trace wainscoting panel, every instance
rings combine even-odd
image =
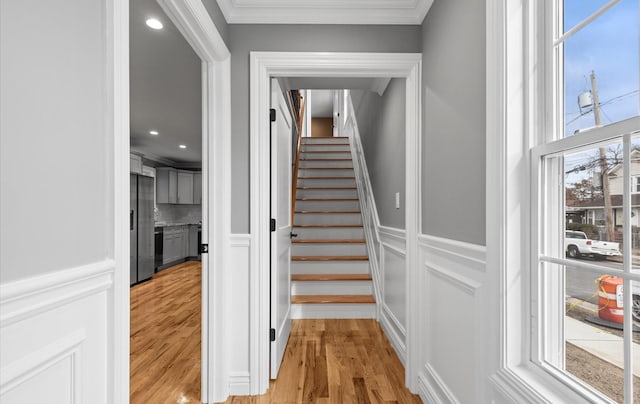
[[[232,234],[230,238],[230,250],[229,261],[227,265],[227,272],[230,276],[228,284],[229,288],[228,292],[229,306],[231,310],[227,315],[229,329],[228,340],[230,344],[229,365],[229,389],[230,395],[246,395],[250,394],[249,335],[249,305],[250,301],[249,290],[249,281],[251,238],[251,234]]]
[[[381,308],[380,321],[385,332],[401,361],[406,365],[406,320],[407,316],[406,285],[406,252],[405,248],[406,236],[404,230],[381,226],[377,229],[380,236],[380,258],[382,294],[383,300],[380,304]]]
[[[484,247],[428,236],[421,235],[419,239],[420,253],[420,288],[422,292],[418,306],[421,310],[420,336],[426,342],[420,355],[422,365],[419,371],[419,382],[420,394],[425,402],[446,403],[457,403],[478,402],[482,396],[486,383],[482,372],[485,329],[482,310],[485,306],[483,291],[485,280]]]
[[[114,262],[110,260],[100,262],[0,285],[0,392],[0,401],[4,404],[17,404],[42,402],[60,404],[91,402],[100,404],[107,403],[110,392],[108,384],[112,353],[113,329],[109,327],[112,307]]]

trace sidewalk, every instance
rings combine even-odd
[[[624,370],[623,338],[617,336],[570,317],[565,317],[565,341],[581,348],[590,353]],[[640,376],[640,344],[633,343],[632,355],[633,357],[633,372],[635,376]]]

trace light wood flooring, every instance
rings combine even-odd
[[[164,403],[183,404],[200,403],[201,373],[201,263],[194,261],[189,261],[159,272],[149,281],[133,286],[130,291],[131,300],[130,377],[130,404],[160,404]]]
[[[249,397],[238,396],[229,398],[225,404],[311,403],[422,403],[419,397],[410,393],[404,386],[404,368],[377,322],[371,319],[321,320],[293,320],[291,333],[277,380],[271,381],[269,390],[266,395]]]
[[[421,403],[419,397],[411,394],[404,386],[404,369],[376,320],[293,320],[291,333],[277,380],[271,381],[269,391],[265,395],[248,397],[244,396],[230,397],[225,403],[231,404],[278,403]],[[200,402],[200,262],[188,262],[160,272],[151,281],[131,287],[131,404],[164,403],[190,404]]]

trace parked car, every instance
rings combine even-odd
[[[619,243],[615,242],[608,242],[589,239],[585,232],[568,230],[565,233],[565,250],[567,255],[572,258],[578,258],[582,256],[589,256],[599,260],[603,260],[609,257],[622,255],[619,249]]]

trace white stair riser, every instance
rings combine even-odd
[[[291,230],[299,236],[296,238],[301,240],[308,239],[364,239],[364,232],[362,227],[348,228],[307,228],[295,227]]]
[[[360,211],[359,201],[301,201],[296,201],[295,210],[298,211]]]
[[[297,189],[297,198],[302,199],[308,198],[315,199],[320,199],[327,198],[325,199],[336,198],[345,199],[354,198],[358,197],[356,189]]]
[[[350,143],[348,138],[328,137],[305,137],[303,138],[302,139],[302,144],[306,145],[309,144],[325,143],[340,144],[346,144]]]
[[[329,167],[340,168],[353,168],[353,164],[350,159],[346,160],[333,161],[329,160],[325,161],[300,160],[299,165],[300,168],[325,168]]]
[[[291,273],[294,274],[369,274],[369,261],[291,261]]]
[[[301,179],[299,178],[297,183],[299,187],[356,187],[356,182],[354,178],[327,179],[322,178],[318,179],[314,179],[306,178]]]
[[[290,317],[293,319],[350,319],[376,318],[376,304],[292,304]]]
[[[301,155],[301,159],[340,159],[351,158],[351,153],[337,152],[302,152]]]
[[[351,150],[349,145],[336,144],[334,145],[316,145],[310,144],[312,145],[302,145],[301,150],[302,153],[309,152],[350,152]]]
[[[370,295],[373,293],[372,282],[370,281],[293,281],[292,284],[291,295]]]
[[[337,169],[321,169],[323,168],[315,169],[302,169],[302,167],[299,171],[299,177],[318,177],[335,176],[354,177],[354,172],[353,168]]]
[[[360,213],[333,213],[327,214],[323,213],[317,214],[301,214],[299,213],[294,215],[294,223],[297,225],[305,225],[309,224],[326,225],[357,224],[362,224],[362,217]]]
[[[350,256],[348,255],[356,256],[354,255],[362,256],[367,255],[366,244],[362,243],[343,243],[339,244],[315,243],[313,244],[302,243],[298,244],[292,244],[291,254],[294,256],[339,256],[343,255]]]

